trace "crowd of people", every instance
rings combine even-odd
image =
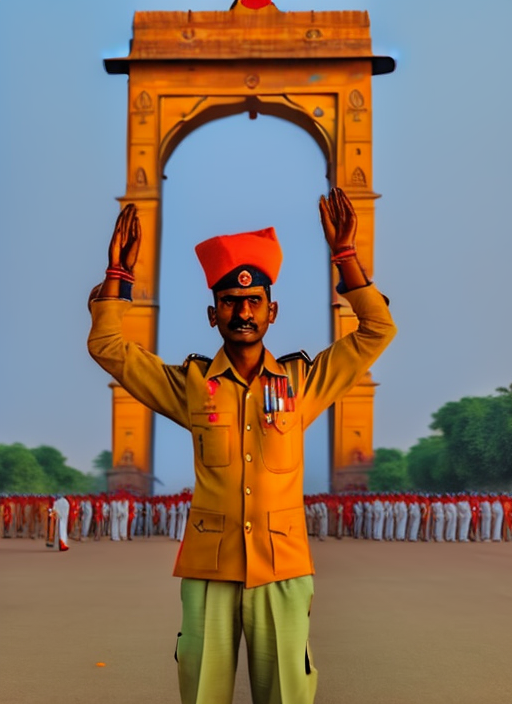
[[[63,551],[69,549],[69,540],[99,540],[108,536],[112,541],[131,540],[136,536],[149,537],[153,535],[165,535],[173,540],[182,541],[192,495],[188,489],[179,494],[160,496],[142,496],[126,491],[120,491],[112,494],[51,496],[21,495],[4,496],[0,498],[0,522],[2,538],[25,537],[46,539],[48,547],[55,547]]]
[[[397,541],[432,541],[440,542],[499,541],[512,539],[512,494],[489,494],[464,493],[450,494],[405,493],[363,493],[325,494],[305,497],[305,507],[308,532],[322,540],[329,534],[340,538],[347,536],[358,539]]]
[[[455,542],[512,540],[512,495],[464,493],[453,494],[399,493],[374,493],[366,492],[306,495],[304,499],[307,528],[310,536],[323,541],[326,537],[395,541],[420,541]],[[49,546],[65,551],[69,548],[69,540],[81,540],[109,538],[114,541],[131,540],[137,537],[168,536],[171,540],[182,541],[192,498],[190,489],[174,495],[142,496],[127,491],[87,496],[61,496],[13,495],[0,497],[0,535],[4,538],[44,538]]]

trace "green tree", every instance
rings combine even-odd
[[[0,445],[0,492],[18,494],[24,493],[45,494],[51,491],[50,483],[47,476],[30,450],[20,443],[9,445]]]
[[[98,491],[107,491],[108,482],[107,481],[107,472],[112,469],[112,452],[104,449],[93,461],[93,466],[98,472],[95,479],[96,485]]]
[[[409,479],[407,473],[407,465],[406,454],[402,451],[398,449],[386,448],[379,448],[375,452],[373,469],[369,478],[369,489],[372,491],[403,491],[409,488]]]
[[[446,451],[445,440],[442,435],[435,435],[425,438],[421,438],[409,451],[407,455],[407,469],[412,488],[422,491],[443,493],[449,491],[453,491],[459,488],[451,476],[446,461]]]
[[[445,441],[446,453],[445,458],[446,464],[458,488],[481,489],[499,489],[509,485],[512,480],[512,393],[505,389],[498,396],[476,397],[466,397],[457,402],[447,403],[433,415],[432,428],[441,432]]]
[[[66,459],[60,451],[53,447],[43,445],[31,450],[33,455],[47,476],[52,493],[89,493],[95,489],[94,482],[94,478],[66,465]]]

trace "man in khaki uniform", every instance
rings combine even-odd
[[[273,229],[213,238],[195,247],[215,299],[207,311],[211,327],[217,327],[225,343],[212,361],[192,354],[181,366],[171,366],[121,336],[121,319],[130,304],[130,291],[140,238],[140,228],[134,205],[127,205],[119,216],[109,250],[110,257],[106,280],[91,293],[93,324],[88,347],[95,360],[138,400],[191,431],[194,445],[196,484],[184,539],[173,574],[182,577],[183,624],[176,651],[183,704],[229,704],[232,698],[239,643],[243,630],[247,643],[252,696],[254,704],[312,704],[316,687],[316,673],[307,650],[313,567],[308,544],[303,503],[303,433],[316,417],[355,385],[396,333],[384,299],[367,279],[359,264],[354,245],[357,222],[351,203],[340,189],[333,189],[328,198],[321,197],[320,212],[324,231],[341,278],[339,290],[349,300],[359,318],[359,330],[332,344],[312,361],[301,353],[276,360],[263,346],[264,334],[277,317],[277,303],[271,300],[270,287],[277,277],[282,254]]]

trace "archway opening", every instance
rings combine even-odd
[[[267,334],[265,344],[275,357],[304,348],[312,356],[329,344],[331,338],[329,266],[329,255],[318,216],[317,198],[328,189],[325,158],[316,142],[302,128],[284,120],[266,115],[250,121],[245,113],[212,121],[198,128],[177,146],[166,165],[163,191],[158,352],[167,363],[180,364],[192,351],[213,357],[222,343],[217,331],[209,327],[205,312],[212,298],[194,252],[194,245],[211,236],[274,226],[283,248],[284,260],[279,278],[272,291],[280,307],[278,318]],[[165,490],[173,492],[194,484],[191,435],[166,419],[157,416],[155,427],[154,474],[164,482]],[[329,452],[328,419],[325,413],[306,433],[305,492],[312,493],[329,490]]]

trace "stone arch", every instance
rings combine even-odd
[[[334,147],[331,136],[322,124],[304,107],[287,96],[261,96],[235,97],[230,101],[220,103],[209,96],[204,96],[198,100],[193,109],[171,128],[168,133],[164,135],[159,147],[159,175],[163,176],[165,166],[172,153],[183,140],[196,129],[212,121],[239,114],[248,113],[252,119],[256,119],[258,114],[273,116],[294,124],[305,130],[314,140],[321,150],[327,164],[327,177],[331,182],[330,173],[333,156]],[[321,107],[314,110],[321,111]]]
[[[179,143],[196,128],[214,119],[243,112],[274,115],[299,125],[313,137],[325,155],[329,183],[345,188],[355,206],[359,221],[358,250],[368,274],[373,275],[374,200],[378,197],[372,188],[371,75],[393,72],[394,60],[372,54],[369,19],[367,12],[281,12],[269,0],[253,9],[236,0],[229,11],[199,12],[136,12],[129,57],[105,60],[108,73],[128,75],[127,189],[120,203],[135,202],[145,232],[135,276],[134,305],[125,320],[125,333],[148,349],[155,350],[157,337],[162,176],[166,161]],[[331,426],[331,488],[338,489],[360,478],[371,464],[374,384],[369,373],[364,380],[334,407]],[[113,466],[119,465],[129,436],[135,464],[145,475],[152,473],[153,415],[113,383]],[[333,338],[338,340],[358,323],[332,287],[331,306]],[[369,460],[354,467],[352,441],[355,432],[359,440],[358,450]]]

